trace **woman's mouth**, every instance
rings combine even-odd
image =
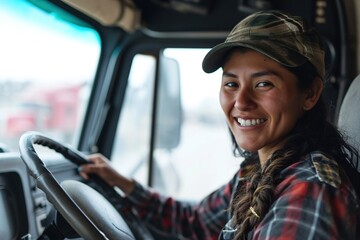
[[[248,119],[236,118],[237,122],[241,125],[239,126],[246,127],[259,125],[266,121],[268,119],[262,118],[252,119]]]

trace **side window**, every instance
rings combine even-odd
[[[100,39],[96,31],[73,17],[69,17],[59,14],[54,14],[50,11],[41,10],[28,1],[0,1],[0,30],[1,34],[0,49],[0,108],[1,112],[0,123],[0,142],[11,150],[17,150],[19,137],[26,131],[39,131],[67,144],[72,144],[76,142],[86,106],[100,55]]]
[[[213,74],[205,74],[201,67],[202,60],[209,49],[165,49],[160,60],[159,81],[157,85],[156,127],[155,147],[153,154],[154,163],[153,168],[153,187],[165,194],[171,195],[179,199],[198,200],[226,182],[231,178],[238,168],[240,160],[235,158],[232,153],[232,145],[225,118],[220,106],[218,97],[222,72],[218,71]],[[148,166],[151,125],[151,116],[155,77],[155,60],[150,57],[146,57],[152,63],[147,65],[138,63],[134,59],[131,72],[142,72],[143,77],[134,78],[130,74],[129,85],[125,99],[124,107],[117,130],[117,140],[112,157],[114,164],[121,172],[126,173],[146,185]],[[140,81],[146,81],[141,84],[134,84]],[[134,136],[132,141],[129,136]],[[137,87],[135,92],[133,85]],[[145,65],[147,70],[143,70]]]
[[[127,174],[135,178],[141,183],[146,184],[148,177],[148,165],[151,135],[152,103],[155,79],[156,62],[155,57],[139,54],[134,57],[130,71],[124,103],[118,125],[112,156],[112,160],[121,173]]]

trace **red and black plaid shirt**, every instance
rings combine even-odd
[[[302,160],[284,169],[279,176],[280,181],[275,190],[275,200],[270,209],[258,226],[257,225],[249,235],[249,239],[297,239],[301,240],[308,239],[349,239],[353,240],[360,239],[360,218],[359,201],[347,177],[338,167],[335,161],[329,159],[322,154],[314,152]],[[153,230],[166,236],[171,236],[176,239],[232,239],[234,231],[228,211],[230,202],[233,194],[238,185],[245,184],[243,180],[248,172],[249,165],[245,160],[238,172],[228,183],[212,193],[199,203],[189,203],[162,196],[150,189],[145,188],[138,184],[134,192],[127,197],[138,214]]]

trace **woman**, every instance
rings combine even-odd
[[[255,239],[360,239],[360,219],[359,200],[356,192],[359,184],[356,172],[358,153],[343,140],[342,136],[326,119],[326,112],[321,96],[325,74],[324,52],[319,35],[307,26],[303,19],[276,11],[264,11],[250,15],[233,28],[225,42],[214,47],[204,58],[203,67],[205,72],[212,72],[221,67],[223,72],[220,94],[220,102],[233,137],[235,150],[247,157],[242,163],[239,171],[228,184],[215,191],[198,204],[183,203],[170,198],[163,197],[133,181],[122,176],[109,166],[108,162],[102,155],[93,155],[88,158],[96,164],[84,166],[81,173],[86,179],[88,173],[95,173],[103,177],[110,185],[119,187],[126,193],[127,199],[151,228],[178,239],[218,239]]]

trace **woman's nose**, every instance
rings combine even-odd
[[[247,89],[239,89],[238,93],[236,95],[235,104],[235,108],[236,108],[241,111],[245,111],[254,109],[256,106],[255,99],[252,93]]]

